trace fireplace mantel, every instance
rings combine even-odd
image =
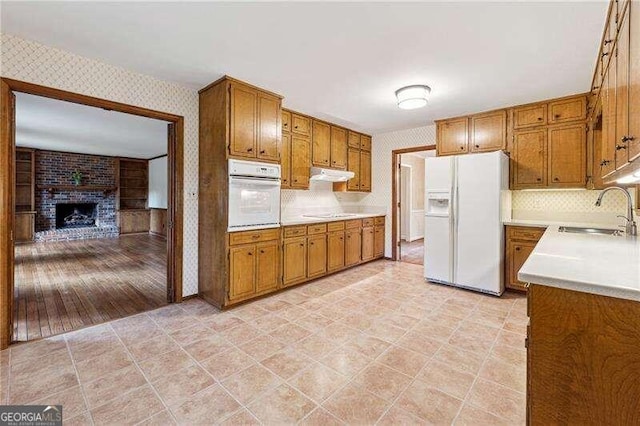
[[[67,185],[45,186],[40,186],[39,184],[38,189],[43,189],[47,191],[52,196],[55,192],[64,191],[99,191],[104,193],[105,195],[112,192],[115,192],[118,188],[110,186],[86,185]]]

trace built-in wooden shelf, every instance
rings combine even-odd
[[[56,192],[63,191],[100,191],[106,195],[117,190],[116,186],[109,186],[87,185],[64,185],[46,186],[39,185],[37,189],[44,189],[51,195]]]

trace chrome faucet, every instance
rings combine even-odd
[[[627,216],[618,215],[617,217],[621,217],[626,219],[626,223],[625,228],[626,234],[632,236],[637,236],[637,226],[634,220],[633,208],[633,204],[631,196],[628,190],[624,188],[617,186],[612,186],[604,189],[600,194],[595,204],[597,207],[601,206],[602,199],[605,193],[611,190],[617,190],[622,191],[625,195],[627,199]]]

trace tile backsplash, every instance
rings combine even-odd
[[[606,194],[599,208],[594,205],[601,191],[595,190],[527,190],[525,191],[512,191],[512,215],[514,219],[523,219],[599,223],[611,225],[621,224],[621,219],[615,216],[626,213],[627,203],[626,198],[621,192],[610,192]],[[635,204],[636,191],[632,188],[630,192]]]

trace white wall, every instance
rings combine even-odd
[[[148,189],[148,202],[149,208],[154,208],[167,209],[168,187],[168,156],[158,158],[148,161],[149,174]]]
[[[0,34],[0,41],[2,62],[0,74],[4,77],[20,80],[91,96],[184,116],[184,207],[183,216],[184,224],[183,247],[183,296],[197,294],[198,248],[198,96],[196,91],[178,84],[157,79],[41,44],[5,34]]]

